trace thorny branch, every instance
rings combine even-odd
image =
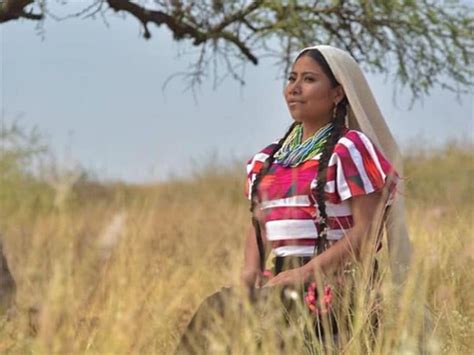
[[[43,19],[44,14],[40,13],[35,13],[25,10],[26,7],[34,2],[36,0],[4,0],[0,2],[0,23],[6,22],[11,20],[15,20],[21,18],[32,20],[39,20]]]
[[[224,76],[230,75],[243,84],[243,79],[235,70],[247,62],[257,64],[262,57],[273,55],[278,58],[283,70],[288,70],[294,53],[303,47],[320,43],[326,43],[345,49],[367,70],[394,75],[400,85],[409,87],[414,99],[427,93],[435,85],[460,93],[465,92],[474,86],[474,35],[474,8],[459,0],[451,0],[448,8],[440,0],[404,0],[373,2],[362,0],[170,0],[93,0],[91,5],[80,11],[62,18],[54,17],[46,6],[48,0],[0,0],[0,23],[18,19],[43,20],[48,16],[60,20],[76,16],[93,16],[99,11],[104,18],[109,9],[132,16],[140,22],[144,30],[143,35],[147,40],[153,36],[148,25],[165,26],[172,32],[175,41],[190,40],[192,44],[200,49],[200,53],[191,69],[190,77],[193,85],[200,83],[207,72],[216,70],[217,63],[223,63]]]

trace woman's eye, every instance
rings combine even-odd
[[[313,82],[316,80],[312,77],[306,77],[304,80],[307,82]]]
[[[289,82],[294,82],[295,80],[296,79],[292,76],[291,75],[288,79]]]

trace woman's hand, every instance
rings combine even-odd
[[[251,268],[246,268],[242,271],[241,276],[241,284],[247,288],[247,289],[251,289],[257,287],[261,287],[263,282],[263,277],[261,272],[259,269]]]
[[[293,285],[302,284],[310,280],[312,273],[312,269],[310,265],[306,263],[306,265],[286,271],[280,273],[274,277],[269,280],[263,287],[278,286],[286,286]]]

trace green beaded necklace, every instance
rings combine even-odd
[[[321,128],[311,137],[302,142],[303,132],[303,128],[301,123],[296,125],[285,141],[282,146],[275,155],[275,161],[285,167],[294,167],[305,161],[310,159],[321,153],[335,125],[331,122]]]

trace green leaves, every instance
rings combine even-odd
[[[256,65],[262,57],[274,57],[282,72],[288,71],[295,54],[303,47],[316,44],[328,44],[347,50],[365,69],[393,75],[400,87],[407,87],[412,93],[413,101],[427,94],[435,87],[442,87],[460,94],[470,91],[474,85],[473,77],[474,47],[474,6],[463,0],[324,0],[320,1],[272,0],[202,0],[156,1],[153,7],[146,2],[123,0],[97,0],[94,4],[80,12],[66,17],[87,16],[102,9],[104,17],[108,15],[106,4],[117,12],[128,13],[137,19],[144,28],[144,38],[151,38],[152,34],[148,28],[149,23],[167,26],[175,41],[186,41],[200,49],[188,73],[183,76],[190,86],[199,85],[209,73],[213,73],[216,82],[229,75],[239,82],[244,83],[241,67],[249,61]],[[9,4],[16,4],[21,7],[31,0],[10,0]],[[42,0],[35,0],[34,4],[41,9]],[[205,50],[210,45],[212,50]]]

